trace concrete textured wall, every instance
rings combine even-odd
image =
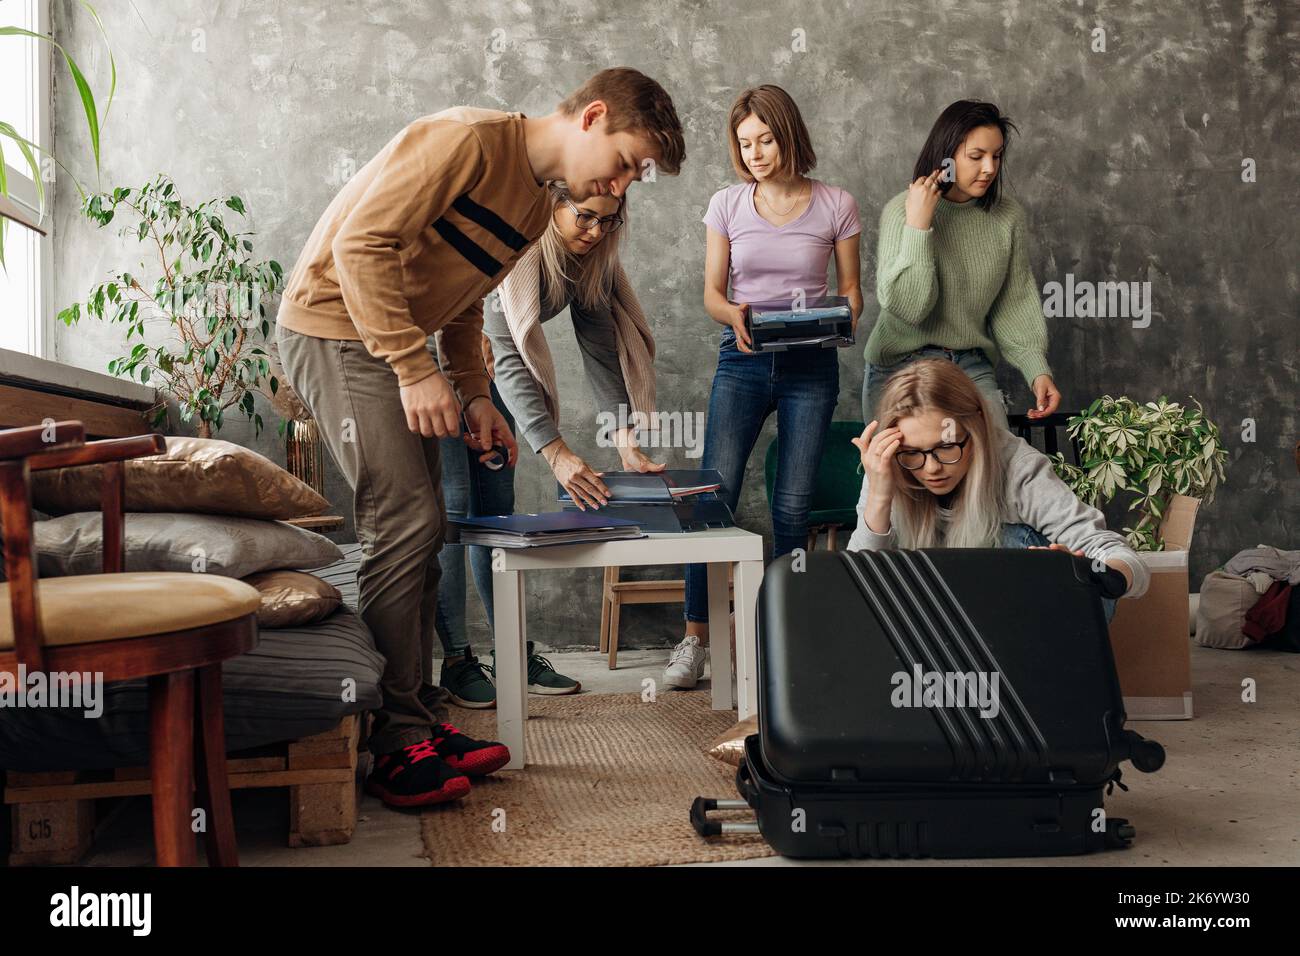
[[[1155,311],[1148,329],[1124,319],[1053,319],[1049,357],[1069,410],[1103,394],[1200,401],[1223,429],[1230,455],[1227,486],[1200,517],[1191,565],[1194,582],[1238,550],[1262,542],[1300,548],[1300,485],[1290,451],[1300,434],[1297,416],[1297,205],[1295,68],[1300,55],[1297,9],[1283,2],[954,2],[712,3],[684,0],[634,4],[575,0],[327,3],[327,1],[99,3],[117,59],[120,89],[104,132],[103,186],[134,185],[167,171],[190,200],[237,192],[247,202],[259,252],[291,268],[311,227],[349,169],[361,165],[411,118],[460,103],[544,114],[589,74],[608,65],[632,65],[659,79],[672,95],[687,133],[688,158],[681,176],[634,186],[625,262],[658,335],[661,406],[686,412],[706,409],[719,329],[702,310],[703,212],[712,192],[734,181],[722,130],[728,106],[742,88],[767,81],[787,88],[801,106],[821,162],[813,175],[852,191],[863,209],[864,336],[876,312],[873,297],[878,210],[902,187],[930,124],[948,102],[965,96],[994,100],[1020,125],[1006,167],[1012,193],[1028,208],[1037,280],[1150,281]],[[56,201],[56,304],[78,300],[107,270],[136,262],[135,249],[78,218],[75,191],[62,187]],[[530,581],[531,634],[550,647],[596,643],[600,573],[583,571]],[[55,333],[52,358],[99,370],[116,351],[119,328],[85,323]],[[94,30],[76,3],[55,0],[55,29],[101,88],[108,73]],[[91,183],[85,132],[72,85],[60,74],[56,107],[57,152]],[[618,466],[612,455],[596,447],[590,395],[575,384],[565,394],[570,442],[602,467]],[[624,646],[674,642],[680,632],[677,609],[644,608],[624,614]],[[526,454],[516,482],[521,511],[554,508],[551,477],[541,460]],[[774,431],[770,421],[747,477],[740,513],[743,526],[770,534],[761,480],[761,453]],[[841,352],[842,392],[837,418],[858,419],[863,360],[855,348]],[[570,327],[547,326],[562,382],[578,382],[582,369]],[[284,461],[273,427],[259,439],[238,423],[220,433]],[[1017,372],[1004,365],[998,375],[1020,411],[1031,397]],[[350,495],[331,468],[330,497],[347,514]],[[1254,160],[1256,182],[1242,182],[1244,159]],[[1254,443],[1240,437],[1247,418],[1257,423]],[[676,466],[693,465],[679,450],[668,459]]]

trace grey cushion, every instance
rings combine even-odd
[[[339,546],[342,557],[332,565],[312,571],[315,576],[337,588],[341,592],[343,604],[356,610],[359,602],[359,591],[357,581],[357,572],[361,558],[362,546],[358,543],[346,543]]]
[[[126,571],[198,571],[239,578],[261,571],[281,568],[311,570],[342,559],[340,548],[322,535],[273,520],[181,513],[130,513],[126,515]],[[102,570],[102,521],[99,512],[80,512],[36,523],[35,536],[41,577],[97,573]]]
[[[261,631],[258,645],[252,651],[223,663],[223,701],[228,750],[242,750],[328,731],[348,714],[377,708],[381,702],[379,683],[385,663],[364,623],[349,609],[343,607],[314,625]],[[0,767],[23,771],[94,769],[148,764],[148,706],[146,682],[138,679],[104,686],[103,714],[98,720],[86,719],[81,710],[0,708]],[[355,681],[355,700],[344,700],[344,680]]]

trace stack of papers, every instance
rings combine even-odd
[[[528,548],[551,545],[595,542],[645,537],[636,521],[591,512],[563,511],[543,514],[522,514],[448,519],[455,530],[455,540],[462,544],[507,548]]]
[[[675,498],[717,491],[721,488],[722,482],[721,474],[715,469],[696,470],[670,469],[661,474],[668,485],[671,495]]]
[[[839,296],[823,296],[807,301],[802,308],[795,308],[790,301],[757,302],[749,304],[747,322],[756,351],[778,351],[794,348],[839,347],[853,344],[852,317],[847,298]]]

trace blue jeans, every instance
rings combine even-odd
[[[887,365],[868,363],[864,374],[862,400],[864,422],[868,424],[872,420],[882,392],[889,377],[895,372],[920,359],[933,358],[945,358],[953,362],[967,374],[989,401],[998,424],[1003,428],[1007,428],[1005,401],[998,387],[993,366],[982,349],[953,350],[937,346],[927,346],[909,353],[897,362]]]
[[[478,461],[479,452],[470,449],[459,436],[440,440],[443,494],[447,518],[511,514],[514,508],[514,468],[508,466],[494,472]],[[469,550],[469,560],[478,593],[484,607],[490,627],[493,627],[493,592],[491,551],[488,547],[445,544],[440,554],[442,575],[439,586],[435,628],[447,656],[463,655],[469,645],[466,617],[467,590],[465,552]],[[513,432],[515,424],[494,383],[491,387],[491,398]]]
[[[710,395],[701,468],[715,468],[722,474],[722,496],[734,513],[737,507],[746,466],[767,417],[776,411],[779,446],[771,510],[776,557],[806,545],[808,516],[825,436],[839,397],[839,365],[837,349],[796,350],[750,354],[736,348],[734,332],[729,328],[723,330],[717,368]],[[685,616],[688,621],[708,622],[707,565],[697,564],[686,567]]]
[[[1009,549],[1016,548],[1027,548],[1032,545],[1046,545],[1050,543],[1041,533],[1031,526],[1020,523],[1004,523],[1001,547]],[[1108,625],[1115,614],[1116,599],[1101,597],[1106,621]]]

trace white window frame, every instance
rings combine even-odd
[[[52,339],[53,293],[53,244],[51,232],[55,182],[46,182],[46,216],[42,223],[46,235],[37,234],[35,264],[37,279],[32,300],[33,306],[27,318],[30,347],[28,353],[44,359]],[[48,42],[30,41],[35,53],[36,82],[33,87],[34,101],[29,105],[33,119],[33,141],[44,150],[49,150],[52,142],[52,95],[51,46]],[[39,214],[39,204],[36,187],[26,166],[18,168],[6,162],[10,198],[29,209],[34,218]],[[49,36],[50,32],[50,0],[16,0],[25,4],[33,15],[34,32]],[[26,226],[10,222],[7,233],[10,242],[28,230]],[[36,153],[43,171],[48,166],[45,153]],[[12,37],[2,40],[7,45],[15,43]]]

